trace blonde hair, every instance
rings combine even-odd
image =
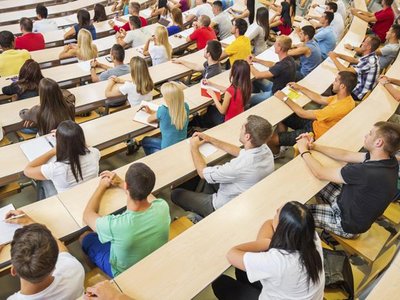
[[[136,92],[142,95],[145,95],[149,93],[153,90],[154,86],[154,84],[151,77],[150,76],[147,64],[145,60],[143,58],[136,56],[137,57],[133,57],[130,61],[130,67],[132,80],[133,82],[136,86]]]
[[[169,42],[168,38],[168,34],[167,29],[163,26],[158,26],[155,31],[155,36],[157,40],[157,44],[160,45],[164,46],[166,50],[169,61],[170,60],[172,56],[172,48]]]
[[[277,37],[276,41],[281,47],[283,52],[287,52],[291,49],[292,45],[292,41],[290,37],[284,35],[280,35],[282,36]]]
[[[173,20],[180,28],[182,30],[184,29],[183,20],[183,18],[182,13],[180,8],[174,7],[171,11],[172,18]]]
[[[167,104],[171,120],[171,125],[175,126],[177,130],[182,130],[184,127],[187,120],[187,117],[184,100],[184,94],[182,89],[177,83],[173,82],[166,82],[161,87],[161,92]]]
[[[77,41],[78,39],[78,43],[77,58],[81,60],[90,60],[97,57],[97,47],[93,43],[92,37],[91,33],[87,30],[83,28],[79,30]]]

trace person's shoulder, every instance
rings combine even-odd
[[[167,201],[161,198],[158,198],[154,200],[151,203],[151,205],[157,207],[161,207],[166,208],[164,207],[169,207],[167,202],[165,202]]]
[[[91,147],[88,148],[90,154],[94,156],[95,157],[101,158],[100,157],[100,152],[97,148]]]

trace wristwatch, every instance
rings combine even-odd
[[[286,103],[286,102],[289,98],[290,97],[286,96],[281,100]]]

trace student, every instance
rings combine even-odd
[[[284,35],[289,36],[292,31],[292,23],[290,14],[290,10],[289,3],[285,2],[281,3],[282,8],[280,14],[275,15],[271,21],[269,25],[271,29],[277,33],[280,32],[281,35]]]
[[[45,48],[45,43],[43,35],[40,33],[33,33],[32,30],[33,25],[32,21],[28,18],[21,18],[19,22],[22,35],[15,38],[15,49],[24,49],[28,51],[34,51],[41,50]]]
[[[151,57],[153,66],[166,62],[170,60],[172,56],[172,48],[169,42],[168,37],[168,33],[166,28],[162,26],[158,26],[155,31],[154,36],[147,40],[144,46],[143,51],[143,55]],[[150,42],[152,42],[155,44],[150,45]]]
[[[191,5],[190,0],[169,0],[168,2],[169,10],[172,11],[172,9],[177,8],[184,12],[188,10],[189,10]]]
[[[58,27],[56,22],[52,19],[48,19],[48,11],[46,7],[42,4],[38,4],[36,7],[36,14],[37,20],[33,22],[33,27],[32,32],[37,32],[44,33],[58,30]]]
[[[302,135],[297,142],[298,149],[303,160],[314,175],[320,180],[332,182],[319,192],[318,197],[323,204],[308,205],[315,219],[316,226],[345,238],[356,238],[360,234],[366,232],[371,226],[383,213],[389,204],[394,200],[397,193],[397,183],[399,167],[394,154],[400,149],[400,128],[398,124],[387,122],[377,122],[365,137],[363,147],[367,152],[353,152],[312,143],[308,135]],[[311,150],[324,154],[340,162],[340,166],[335,167],[322,165],[312,154]]]
[[[84,296],[85,300],[97,299],[108,300],[134,300],[124,294],[123,294],[113,285],[107,280],[100,282],[95,285],[92,287],[88,287]]]
[[[112,60],[113,67],[101,63],[96,60],[91,61],[90,66],[91,64],[91,76],[92,82],[104,81],[109,79],[112,76],[121,76],[130,73],[130,67],[126,64],[124,64],[125,52],[124,48],[118,44],[114,44],[110,51],[110,56]],[[96,70],[98,68],[105,70],[101,74],[97,75]]]
[[[23,225],[23,227],[16,230],[11,245],[11,275],[19,278],[20,284],[20,290],[7,298],[9,300],[48,299],[75,299],[80,297],[84,291],[83,287],[85,276],[84,268],[76,258],[69,253],[65,245],[57,239],[55,239],[49,229],[43,225],[36,222],[24,212],[20,210],[13,210],[7,213],[6,218],[18,216],[23,214],[24,216],[11,220],[7,220],[7,223]]]
[[[24,170],[24,175],[29,178],[37,180],[51,180],[54,186],[56,191],[50,191],[50,187],[43,186],[45,197],[49,197],[67,190],[83,182],[96,177],[99,171],[100,151],[92,147],[87,147],[83,131],[79,125],[69,119],[60,123],[55,134],[56,138],[56,147],[28,163]]]
[[[180,32],[184,29],[182,11],[178,8],[174,7],[171,11],[171,15],[172,25],[171,25],[167,27],[168,35],[169,36],[171,36]]]
[[[338,5],[334,2],[328,2],[326,6],[326,11],[334,13],[334,17],[330,25],[332,28],[336,36],[336,40],[340,40],[344,32],[344,21],[341,15],[337,12],[338,8]],[[312,25],[317,28],[321,27],[321,25],[318,21],[318,23],[311,22]],[[308,16],[308,20],[312,19],[316,19],[318,20],[321,18],[318,16]]]
[[[322,109],[306,110],[289,98],[281,91],[276,92],[275,96],[289,106],[290,109],[295,113],[279,124],[275,132],[271,138],[269,145],[274,154],[278,154],[277,158],[284,153],[279,153],[279,146],[292,146],[296,144],[296,139],[300,134],[312,131],[316,140],[350,112],[355,106],[355,102],[350,94],[358,82],[355,74],[347,71],[341,71],[337,75],[333,84],[333,90],[336,95],[329,97],[324,97],[312,91],[305,87],[295,83],[289,83],[290,87],[301,92],[317,104],[322,105]],[[294,131],[286,131],[289,126]]]
[[[317,30],[315,36],[314,34],[314,39],[318,43],[321,53],[322,58],[324,61],[327,57],[329,52],[334,50],[336,43],[337,39],[332,27],[330,25],[333,20],[334,16],[333,12],[325,11],[320,18],[320,23],[322,27]]]
[[[186,41],[188,42],[192,41],[196,41],[197,49],[198,50],[205,49],[206,45],[209,40],[215,40],[217,39],[216,35],[214,31],[210,26],[211,21],[209,17],[205,15],[201,15],[198,19],[198,21],[193,23],[194,31],[194,32],[187,37]]]
[[[353,15],[369,23],[375,23],[371,28],[372,33],[376,34],[380,39],[383,44],[385,41],[386,33],[394,23],[395,15],[392,8],[393,0],[382,0],[382,10],[373,13],[355,8],[351,8],[350,11]]]
[[[169,208],[167,202],[162,199],[156,199],[151,193],[155,185],[155,174],[148,166],[142,163],[132,163],[126,173],[124,181],[114,173],[109,171],[102,172],[99,185],[87,204],[83,214],[83,220],[94,232],[88,233],[81,238],[82,248],[91,261],[111,277],[118,275],[160,247],[168,241],[170,220]],[[111,187],[121,188],[127,192],[127,210],[121,214],[103,216],[99,216],[99,207],[106,190]]]
[[[268,9],[264,7],[260,7],[257,11],[256,17],[256,21],[255,28],[245,35],[252,41],[253,47],[253,52],[252,50],[253,55],[258,55],[266,50],[268,47],[267,41],[269,37],[270,28],[269,25],[269,13]]]
[[[231,67],[236,60],[243,59],[247,59],[250,54],[251,56],[251,43],[249,38],[243,35],[246,33],[248,27],[246,22],[242,19],[235,19],[231,28],[231,33],[235,36],[235,40],[229,45],[225,48],[220,58],[222,60],[229,56],[229,60]]]
[[[324,294],[324,281],[323,256],[321,242],[315,230],[315,224],[313,216],[306,206],[296,201],[290,201],[279,209],[272,220],[267,220],[260,229],[255,241],[238,245],[229,250],[227,256],[228,262],[236,268],[236,280],[226,275],[221,276],[211,285],[218,300],[233,299],[247,299],[251,300],[264,299],[322,299]]]
[[[193,21],[196,17],[197,19],[202,15],[207,15],[211,20],[214,16],[212,9],[212,7],[208,2],[207,4],[207,0],[195,0],[195,6],[194,8],[190,10],[190,14],[187,16],[186,17],[186,22],[189,23]]]
[[[14,82],[9,85],[2,88],[3,94],[8,95],[15,95],[12,100],[20,100],[32,97],[38,96],[38,88],[40,80],[43,78],[39,64],[31,59],[27,59],[19,71],[18,80]]]
[[[293,25],[295,21],[296,11],[296,0],[288,0],[290,1],[285,0],[282,2],[287,2],[289,5],[289,14],[291,18],[291,22]],[[278,4],[273,3],[269,5],[266,5],[271,9],[279,13],[281,13],[282,9],[282,6]]]
[[[157,111],[152,111],[148,106],[144,106],[144,110],[149,114],[148,122],[158,122],[161,134],[161,138],[145,137],[142,141],[142,146],[146,155],[149,155],[162,149],[166,148],[187,138],[187,130],[189,118],[189,105],[184,100],[184,96],[182,88],[176,83],[172,82],[162,84],[161,89],[161,93],[167,105],[161,105]]]
[[[347,17],[347,10],[346,6],[343,1],[344,0],[333,0],[329,1],[332,2],[336,3],[338,8],[337,11],[341,16],[344,22],[346,22],[345,21]],[[327,6],[328,5],[324,5],[315,3],[311,5],[311,8],[315,8],[319,7],[324,10],[326,10]]]
[[[390,65],[395,58],[396,58],[400,48],[399,40],[400,38],[400,25],[395,24],[386,32],[386,42],[383,47],[378,48],[375,52],[379,59],[379,64],[381,71]],[[362,55],[362,51],[360,47],[356,47],[349,44],[344,44],[345,48],[354,51],[359,55]]]
[[[97,47],[93,42],[92,37],[89,31],[85,29],[80,29],[77,40],[79,42],[76,44],[71,44],[65,45],[63,51],[59,55],[59,59],[64,59],[72,57],[76,57],[80,61],[85,61],[93,59],[97,57],[98,53]]]
[[[120,97],[127,94],[128,101],[132,107],[138,105],[143,101],[152,101],[152,92],[154,85],[149,73],[148,67],[146,62],[143,58],[136,56],[131,59],[130,62],[131,77],[132,81],[124,80],[120,78],[116,77],[112,77],[108,80],[108,84],[105,91],[105,95],[107,98],[116,97]],[[121,84],[123,85],[116,85]]]
[[[192,158],[198,174],[203,179],[207,182],[204,192],[195,192],[179,188],[172,190],[171,195],[171,200],[177,205],[188,211],[191,211],[203,217],[205,217],[221,207],[251,187],[274,171],[274,165],[273,156],[271,151],[266,144],[272,132],[272,127],[270,123],[261,117],[251,114],[241,128],[239,140],[243,144],[244,149],[217,139],[200,132],[195,133],[190,140]],[[235,157],[235,158],[223,165],[208,167],[198,148],[204,143],[209,143]]]
[[[140,31],[141,26],[141,22],[139,18],[136,16],[130,16],[129,18],[129,22],[130,30],[128,31],[123,30],[125,29],[120,29],[120,32],[117,32],[116,36],[117,40],[117,43],[123,47],[127,47],[128,46],[133,48],[144,45],[146,41],[147,37],[145,33],[141,30]]]
[[[298,70],[296,72],[296,82],[302,79],[306,76],[319,65],[322,61],[321,52],[318,44],[313,38],[315,34],[315,30],[313,26],[309,25],[301,27],[301,30],[296,30],[302,43],[298,46],[289,50],[287,55],[294,57],[299,57],[300,62]]]
[[[231,34],[231,30],[232,24],[229,16],[229,12],[223,11],[223,5],[221,1],[218,0],[213,2],[212,7],[212,11],[215,16],[211,20],[211,22],[210,27],[214,29],[216,31],[218,39],[222,40],[229,37]]]
[[[3,51],[0,55],[0,76],[3,77],[13,75],[19,74],[20,69],[26,60],[30,59],[30,53],[26,50],[15,50],[15,39],[13,34],[9,31],[0,31],[0,46]]]
[[[250,104],[253,106],[258,104],[272,96],[277,90],[283,89],[286,85],[288,83],[295,80],[296,70],[296,65],[294,59],[290,56],[288,54],[289,49],[291,48],[292,42],[290,38],[286,36],[279,36],[274,44],[275,52],[279,56],[279,61],[276,63],[270,61],[266,61],[250,56],[248,60],[251,72],[256,79],[253,83],[253,93],[257,93],[251,97]],[[269,71],[258,71],[253,65],[254,62],[259,63],[269,68]]]
[[[81,29],[85,29],[89,31],[93,40],[97,39],[96,38],[96,31],[95,27],[91,24],[90,16],[89,12],[85,9],[80,9],[77,13],[78,24],[75,24],[69,31],[64,34],[64,38],[65,40],[74,38],[76,39],[78,38],[78,34]]]
[[[357,85],[353,91],[352,95],[355,100],[362,100],[365,95],[368,91],[372,90],[377,82],[379,75],[379,69],[378,58],[375,52],[378,48],[380,44],[379,37],[372,35],[365,37],[360,49],[363,56],[359,59],[349,56],[332,52],[329,53],[329,56],[339,71],[349,71],[357,74]],[[350,63],[350,66],[347,67],[337,60],[338,58],[342,59]]]
[[[398,89],[394,87],[394,85],[399,86],[400,86],[400,80],[383,75],[381,75],[379,79],[379,83],[381,83],[387,90],[396,101],[400,102],[400,93]]]
[[[153,17],[157,17],[158,18],[167,16],[168,11],[169,9],[167,0],[158,0],[156,6],[155,4],[152,8],[151,15],[149,16]]]
[[[125,15],[129,14],[129,0],[120,0],[118,1],[116,0],[113,5],[111,9],[112,12],[119,11],[123,14],[121,15]]]
[[[228,10],[234,20],[239,18],[245,20],[248,25],[252,24],[254,20],[254,0],[242,0],[244,1],[239,1],[234,4],[239,4],[232,7]],[[252,15],[252,18],[250,22],[250,19],[250,15]]]
[[[96,3],[94,6],[94,12],[93,23],[97,23],[102,22],[107,20],[107,16],[105,11],[105,7],[100,3]]]
[[[131,2],[129,6],[129,14],[133,16],[139,17],[139,18],[141,22],[141,27],[147,26],[148,24],[147,20],[139,15],[140,11],[140,4],[136,2]],[[113,28],[115,32],[120,32],[121,29],[127,31],[131,30],[129,23],[129,21],[127,22],[122,26],[117,26],[113,20],[111,20],[107,23]],[[120,21],[125,22],[123,19],[117,19]]]

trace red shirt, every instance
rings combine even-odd
[[[126,22],[123,26],[119,27],[121,26],[114,25],[113,27],[114,31],[119,32],[119,31],[121,28],[125,30],[126,31],[130,31],[130,29],[129,22]],[[147,20],[144,18],[140,16],[139,17],[141,22],[141,26],[143,27],[148,25]]]
[[[388,8],[380,10],[374,14],[377,20],[375,24],[372,26],[372,30],[381,40],[383,42],[385,41],[387,32],[393,24],[394,22],[395,16],[393,11],[391,7],[388,7]]]
[[[197,45],[197,50],[200,50],[205,48],[209,40],[217,40],[216,34],[215,33],[213,29],[209,27],[201,27],[197,29],[189,36],[191,40],[196,41]]]
[[[292,29],[288,24],[284,25],[284,19],[282,18],[279,20],[283,23],[282,24],[278,26],[278,30],[282,33],[280,34],[283,35],[289,36],[291,34],[292,30]]]
[[[26,33],[21,36],[15,38],[15,49],[25,49],[29,51],[33,51],[40,50],[45,48],[45,43],[43,35],[40,33]]]
[[[244,105],[243,103],[242,92],[240,88],[237,88],[235,94],[235,88],[232,84],[226,91],[227,92],[231,95],[231,99],[226,113],[225,116],[225,121],[226,121],[236,116],[242,112],[244,111]]]

